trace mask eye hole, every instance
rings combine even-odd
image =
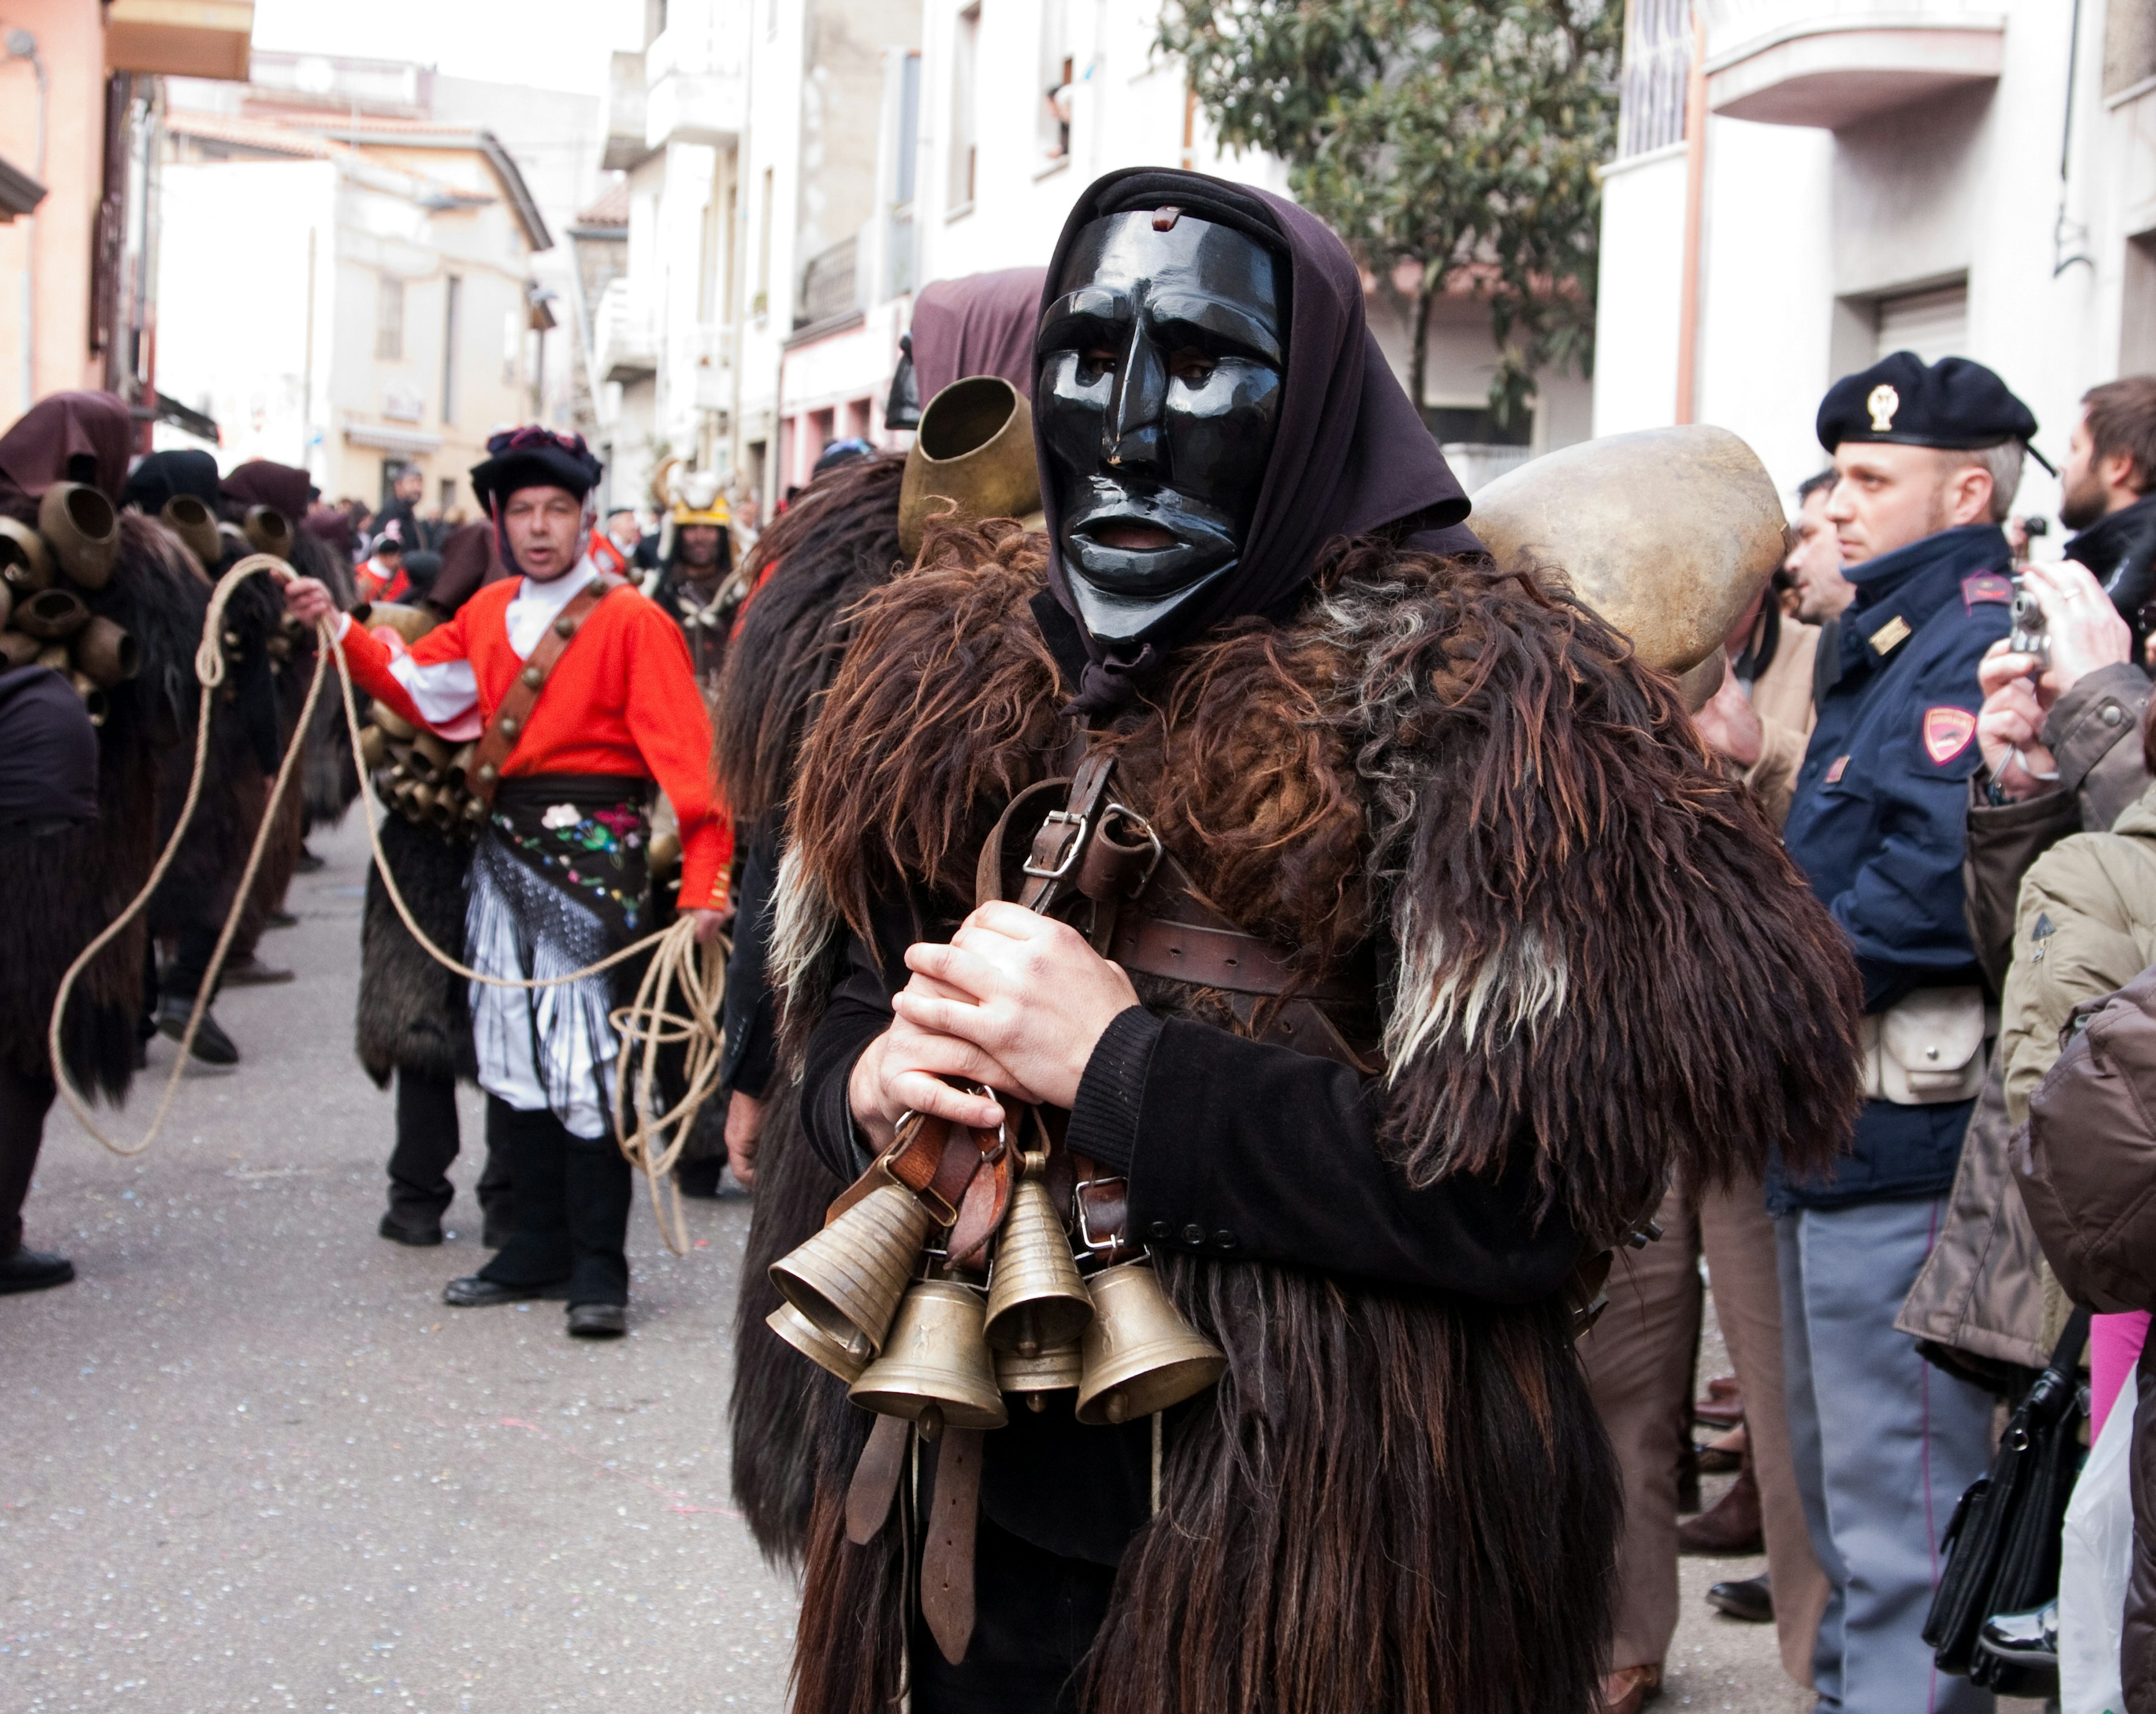
[[[1194,386],[1201,386],[1211,378],[1217,365],[1217,360],[1214,356],[1196,348],[1183,348],[1171,353],[1167,366],[1171,378]]]
[[[1080,351],[1078,367],[1081,381],[1089,383],[1116,372],[1118,366],[1118,352],[1104,346],[1096,346]]]

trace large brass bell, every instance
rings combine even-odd
[[[1041,1178],[1046,1162],[1043,1153],[1029,1152],[998,1240],[987,1306],[986,1337],[992,1347],[1032,1359],[1047,1350],[1074,1344],[1095,1313],[1051,1197]]]
[[[766,1324],[780,1339],[850,1386],[867,1366],[867,1354],[826,1334],[790,1303],[783,1303],[766,1318]]]
[[[771,1265],[768,1275],[783,1296],[823,1333],[866,1357],[880,1350],[930,1228],[932,1217],[921,1202],[900,1185],[880,1185],[793,1251]]]
[[[1096,1315],[1082,1336],[1083,1373],[1075,1410],[1078,1421],[1095,1425],[1122,1424],[1168,1408],[1214,1384],[1227,1368],[1225,1354],[1190,1327],[1167,1296],[1148,1262],[1138,1260],[1106,1269],[1088,1281]]]
[[[1009,1420],[983,1334],[984,1307],[978,1291],[954,1280],[917,1281],[905,1295],[880,1355],[849,1389],[850,1400],[870,1411],[914,1421],[932,1441],[946,1426],[985,1430],[1003,1427]]]
[[[1045,1409],[1047,1393],[1070,1390],[1080,1385],[1083,1368],[1081,1347],[1076,1342],[1042,1351],[1032,1357],[1001,1350],[993,1352],[996,1382],[999,1392],[1021,1397],[1029,1410],[1038,1413]]]

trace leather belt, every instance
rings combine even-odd
[[[1289,960],[1265,940],[1241,931],[1124,913],[1111,937],[1107,956],[1126,969],[1240,994],[1270,997],[1291,990],[1313,1001],[1349,1003],[1368,998],[1369,984],[1337,975],[1322,981],[1303,981]]]

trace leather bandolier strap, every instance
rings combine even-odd
[[[571,598],[540,639],[493,715],[476,747],[468,788],[483,804],[491,805],[506,765],[528,725],[531,712],[557,664],[602,600],[614,591],[626,587],[624,579],[603,572]]]

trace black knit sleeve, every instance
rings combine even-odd
[[[1136,1235],[1156,1247],[1255,1259],[1515,1304],[1546,1297],[1562,1286],[1582,1253],[1580,1238],[1560,1211],[1536,1219],[1537,1191],[1529,1164],[1517,1160],[1494,1181],[1455,1174],[1418,1189],[1381,1150],[1378,1134],[1383,1086],[1337,1064],[1186,1020],[1158,1022],[1147,1055],[1128,1141],[1131,1216]],[[1111,1111],[1107,1090],[1122,1083],[1135,1032],[1111,1031],[1101,1044],[1119,1062],[1102,1070],[1096,1115]],[[1090,1063],[1081,1106],[1096,1080]],[[1096,1159],[1112,1152],[1096,1140]]]

